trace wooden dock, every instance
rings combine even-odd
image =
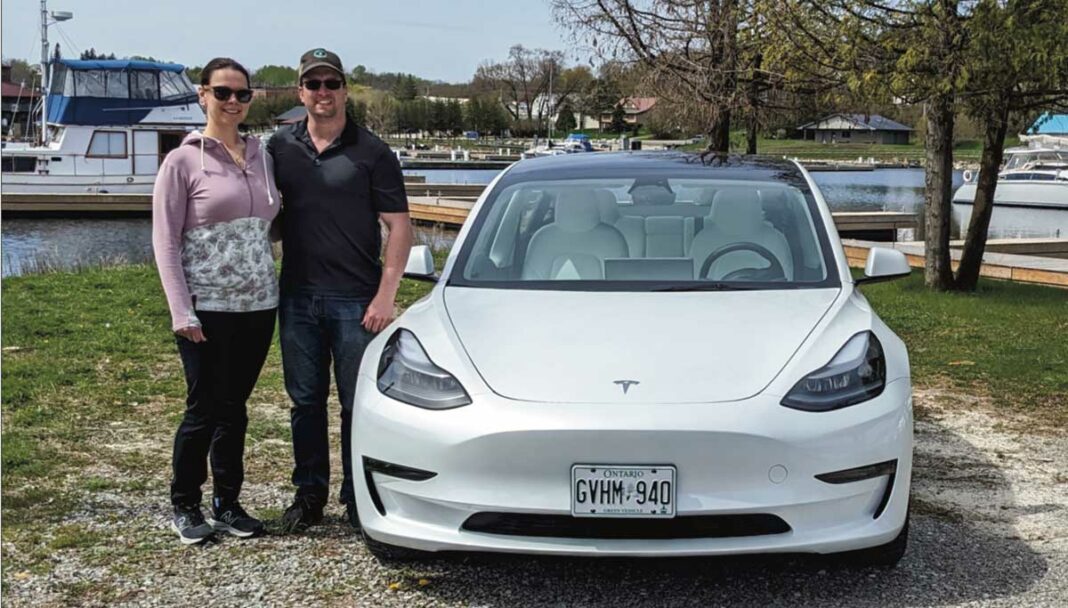
[[[1068,259],[1001,253],[988,250],[984,253],[980,276],[1064,288],[1068,288]],[[924,268],[924,242],[907,242],[885,243],[848,239],[843,239],[842,243],[850,265],[856,267],[864,267],[869,250],[874,247],[884,247],[893,248],[903,252],[910,266],[916,268]],[[1068,239],[1028,239],[1031,250],[1062,251],[1068,249]],[[959,248],[952,248],[951,253],[952,265],[955,270],[959,264],[961,253]],[[1004,240],[990,241],[1005,247]],[[1045,242],[1043,246],[1039,246],[1039,241]]]

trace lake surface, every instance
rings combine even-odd
[[[3,276],[17,275],[40,270],[122,262],[144,262],[152,259],[151,222],[148,218],[127,219],[5,219],[0,227]],[[888,169],[862,172],[816,172],[812,174],[833,211],[888,211],[913,212],[923,205],[923,169]],[[1000,208],[991,229],[991,238],[1026,236],[1054,236],[1046,219],[1036,217],[1027,210],[1004,225],[999,225]],[[424,175],[429,183],[487,184],[500,172],[496,170],[412,170],[404,171],[410,175]],[[420,228],[419,241],[440,244],[449,244],[455,232]],[[957,171],[954,175],[954,189],[963,182]]]

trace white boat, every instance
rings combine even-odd
[[[1068,134],[1057,132],[1019,136],[1028,145],[1005,150],[1005,160],[999,173],[990,225],[991,232],[1009,238],[1063,238],[1068,236]],[[963,231],[969,223],[976,193],[977,177],[967,170],[964,176],[965,182],[953,195],[953,216]]]
[[[168,152],[177,147],[189,132],[206,124],[206,118],[197,101],[196,91],[181,65],[137,60],[61,60],[52,63],[52,86],[47,97],[48,135],[45,145],[7,144],[0,153],[3,193],[150,193],[161,161]]]
[[[577,140],[573,139],[568,139],[559,144],[555,144],[551,142],[533,147],[527,150],[522,153],[522,158],[531,158],[547,156],[554,156],[578,153],[591,152],[593,150],[588,141]]]

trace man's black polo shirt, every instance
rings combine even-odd
[[[402,172],[398,160],[388,146],[369,131],[349,121],[338,139],[319,154],[307,132],[307,119],[277,131],[266,146],[273,157],[276,181],[283,198],[282,235],[284,248],[281,281],[282,293],[307,292],[372,298],[376,294],[382,274],[379,213],[408,212]]]

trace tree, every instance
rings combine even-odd
[[[297,70],[288,66],[274,65],[264,65],[252,73],[252,83],[257,86],[281,87],[288,86],[296,86],[298,78],[298,74]]]
[[[576,129],[576,122],[574,116],[574,111],[569,101],[564,101],[558,108],[558,116],[555,125],[556,130],[560,132],[568,132]]]
[[[347,117],[356,124],[362,126],[366,126],[367,120],[367,104],[361,100],[355,100],[351,97],[346,99],[345,108]]]
[[[251,127],[266,128],[274,124],[275,117],[301,104],[295,93],[288,95],[276,95],[257,97],[252,100],[244,124]]]
[[[612,112],[611,120],[608,131],[614,133],[625,133],[629,128],[629,126],[625,120],[625,112],[622,103],[617,103]]]
[[[925,248],[925,285],[936,290],[974,289],[983,253],[1006,131],[1013,113],[1064,102],[1068,87],[1068,53],[1064,12],[1068,7],[1066,0],[924,0],[876,2],[872,0],[789,0],[776,17],[785,20],[773,29],[783,37],[770,46],[783,69],[802,81],[843,84],[854,102],[887,102],[891,100],[923,104],[925,152],[924,236]],[[958,275],[954,277],[949,246],[954,130],[963,109],[984,125],[983,168]]]
[[[396,131],[397,119],[397,101],[385,91],[372,90],[360,98],[366,103],[366,127],[380,136],[384,136]]]
[[[745,108],[755,117],[749,122],[751,153],[755,153],[757,114],[766,88],[774,84],[764,70],[761,51],[766,24],[757,2],[746,0],[711,0],[704,2],[689,0],[552,0],[555,20],[570,30],[576,41],[590,38],[602,58],[623,59],[639,63],[644,70],[645,84],[673,102],[681,110],[706,121],[711,151],[729,152],[731,115]]]
[[[536,108],[541,111],[541,115],[551,111],[551,107],[537,107],[551,102],[547,97],[551,74],[560,75],[562,62],[562,52],[539,49],[528,49],[520,45],[514,45],[509,52],[509,57],[505,62],[499,63],[488,62],[479,66],[472,82],[472,88],[483,94],[496,93],[514,119],[524,118],[528,121],[533,121]]]
[[[1065,0],[1010,0],[1006,2],[983,0],[975,7],[969,27],[971,31],[967,48],[969,66],[962,99],[965,111],[982,126],[984,141],[975,198],[954,285],[956,290],[973,291],[977,285],[996,193],[998,169],[1002,161],[1007,130],[1014,118],[1042,108],[1068,107],[1068,21],[1065,17],[1068,4]]]
[[[97,53],[94,48],[90,48],[87,50],[81,52],[80,59],[85,60],[91,60],[95,59],[104,60],[113,60],[117,58],[114,53],[107,54],[103,53]]]
[[[10,62],[11,73],[10,74],[11,81],[15,83],[22,83],[29,88],[32,83],[39,81],[40,76],[40,67],[36,64],[30,64],[26,61],[18,59],[12,59]]]
[[[452,99],[447,102],[445,113],[445,123],[446,129],[451,136],[458,136],[464,131],[464,121],[463,108],[458,100]]]
[[[415,99],[418,94],[418,87],[413,75],[409,74],[406,77],[398,79],[392,88],[393,96],[399,101],[410,101]]]
[[[367,69],[363,64],[355,66],[350,74],[349,79],[352,84],[365,85],[369,85],[370,83],[369,74]]]
[[[961,9],[961,0],[791,0],[779,3],[781,10],[769,14],[774,23],[774,41],[768,46],[780,70],[801,87],[811,86],[817,90],[844,90],[856,104],[895,100],[924,104],[925,182],[923,231],[925,244],[925,285],[937,289],[949,289],[953,282],[949,246],[952,174],[952,154],[956,97],[961,88],[967,17]]]

